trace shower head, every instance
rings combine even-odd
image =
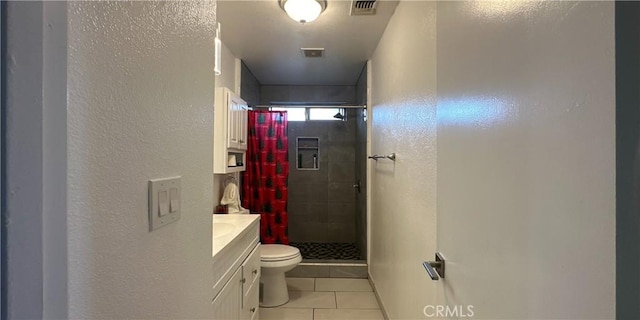
[[[345,116],[341,114],[340,110],[338,113],[333,116],[334,118],[344,120],[345,118]]]

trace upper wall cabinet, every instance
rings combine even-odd
[[[215,94],[214,121],[214,173],[219,174],[231,173],[245,170],[247,142],[248,120],[248,104],[233,92],[227,88],[217,88]]]

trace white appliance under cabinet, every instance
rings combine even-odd
[[[248,104],[227,87],[216,88],[215,94],[214,115],[214,146],[213,151],[214,155],[214,174],[223,174],[235,172],[244,171],[246,164],[246,156],[248,132]]]
[[[214,279],[212,304],[213,308],[214,320],[259,320],[260,257],[259,234],[259,215],[237,214],[239,215],[213,215],[213,267]]]

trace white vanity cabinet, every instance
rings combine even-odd
[[[239,268],[214,299],[212,303],[213,305],[214,314],[213,319],[225,320],[230,319],[240,319],[242,298],[241,293],[242,290],[241,285],[242,273]]]
[[[259,215],[214,215],[213,258],[214,282],[213,288],[214,296],[212,303],[214,320],[259,320],[260,255],[259,234]],[[216,230],[222,230],[220,235],[216,235]]]
[[[259,319],[259,298],[260,276],[260,247],[258,243],[254,249],[250,256],[246,258],[242,265],[242,307],[240,313],[240,319],[247,320],[255,320]]]
[[[221,87],[216,89],[215,93],[214,116],[214,173],[221,174],[243,171],[245,171],[248,130],[248,104],[228,88]]]

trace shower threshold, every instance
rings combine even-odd
[[[286,274],[287,277],[332,278],[368,278],[368,269],[366,260],[360,259],[360,253],[356,245],[351,243],[324,243],[302,242],[292,242],[291,245],[300,249],[303,260],[298,266]]]
[[[304,260],[340,261],[348,261],[361,260],[361,255],[360,251],[355,243],[346,243],[336,242],[332,243],[316,242],[291,242],[290,245],[299,249]]]

